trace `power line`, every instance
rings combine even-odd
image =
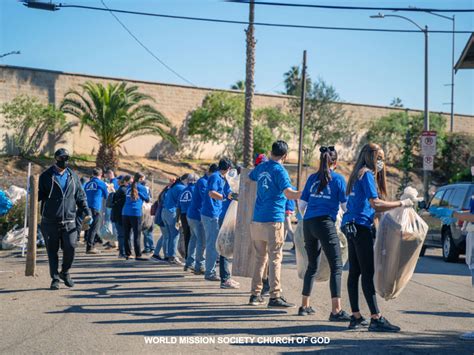
[[[246,21],[228,20],[212,18],[206,18],[186,16],[170,15],[154,13],[142,12],[125,10],[111,9],[81,5],[71,5],[59,4],[58,7],[63,8],[74,8],[121,13],[156,17],[174,19],[219,23],[246,25],[250,23]],[[319,26],[287,24],[259,22],[254,22],[254,26],[271,27],[296,28],[305,29],[328,30],[356,31],[367,32],[382,32],[405,33],[419,33],[419,30],[388,29],[374,28],[365,28],[343,27]],[[453,33],[466,34],[470,34],[474,31],[471,30],[467,31],[458,31],[429,30],[428,33],[452,34]]]
[[[187,79],[174,70],[150,50],[144,43],[140,41],[114,13],[113,14],[114,10],[107,8],[109,7],[105,4],[104,0],[100,0],[106,9],[103,9],[108,11],[117,21],[130,35],[139,45],[143,48],[154,58],[162,65],[171,72],[184,81],[189,84],[193,86],[197,86],[192,82]]]
[[[379,7],[372,7],[350,6],[319,5],[311,4],[300,4],[265,1],[241,0],[224,0],[227,2],[239,3],[244,4],[248,4],[252,2],[256,5],[280,6],[289,7],[317,8],[325,9],[342,10],[367,10],[374,11],[372,10],[385,11],[398,11],[421,12],[462,12],[460,13],[474,12],[474,9],[444,9],[422,8],[413,8]]]

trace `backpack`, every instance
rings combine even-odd
[[[163,210],[164,204],[159,202],[156,210],[154,221],[155,224],[161,227],[164,227],[165,225],[161,215]]]
[[[113,199],[115,194],[115,192],[110,192],[112,193],[109,193],[107,198],[106,201],[106,207],[108,208],[112,208],[114,205]]]
[[[155,216],[158,208],[159,206],[159,201],[157,201],[159,200],[155,201],[151,207],[150,214],[153,216]]]

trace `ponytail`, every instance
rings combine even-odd
[[[139,197],[138,190],[137,186],[140,179],[144,177],[143,173],[137,172],[134,176],[133,182],[131,186],[131,198],[133,201],[137,201]]]
[[[328,147],[322,146],[320,149],[321,154],[320,155],[319,177],[320,182],[317,190],[317,194],[323,191],[332,179],[331,176],[330,166],[337,161],[337,153],[333,145]]]

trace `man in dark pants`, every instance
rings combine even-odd
[[[100,252],[94,247],[96,236],[98,233],[102,223],[101,213],[103,200],[107,199],[108,195],[107,185],[101,180],[102,176],[102,169],[96,167],[93,171],[93,175],[89,182],[87,182],[84,188],[87,198],[87,203],[91,211],[93,220],[90,229],[85,233],[86,247],[86,254],[99,254]]]
[[[84,191],[81,186],[79,178],[68,166],[69,154],[66,149],[61,148],[55,152],[55,164],[41,174],[39,180],[38,198],[41,203],[41,230],[46,244],[52,281],[50,289],[59,290],[59,279],[63,280],[68,287],[73,287],[74,283],[71,278],[69,272],[73,262],[77,240],[77,236],[81,226],[83,218],[91,215]],[[59,260],[58,256],[59,246],[63,251],[62,271],[58,274],[58,266]]]

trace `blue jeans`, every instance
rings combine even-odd
[[[179,238],[179,231],[176,227],[177,217],[175,212],[171,212],[167,209],[163,209],[162,213],[162,217],[167,231],[168,241],[168,250],[167,254],[169,258],[177,256],[177,250]]]
[[[231,275],[229,267],[230,264],[228,258],[224,257],[225,256],[220,256],[219,263],[219,270],[221,281],[222,284],[226,281],[231,278]],[[219,228],[221,227],[223,222],[223,218],[219,218]]]
[[[219,268],[221,283],[223,283],[230,278],[229,265],[228,259],[218,254],[216,248],[216,242],[219,232],[220,227],[222,220],[219,220],[219,218],[213,218],[205,216],[201,216],[201,220],[204,228],[206,239],[206,262],[205,260],[206,267],[205,276],[206,278],[214,276],[216,273],[216,265],[217,257],[219,257]]]
[[[160,254],[161,249],[163,249],[164,258],[168,257],[167,253],[168,245],[168,240],[167,231],[165,227],[161,226],[159,226],[161,233],[161,235],[156,244],[156,246],[154,249],[154,256],[159,257],[159,252]]]
[[[144,248],[145,252],[152,252],[154,249],[153,230],[153,226],[150,227],[150,228],[142,230],[144,237]]]
[[[125,246],[124,241],[125,239],[123,225],[122,225],[118,223],[113,223],[114,226],[117,232],[117,238],[119,246],[119,255],[121,256],[125,256]]]
[[[194,265],[195,270],[199,271],[204,268],[204,264],[205,258],[204,259],[205,243],[205,233],[203,227],[202,222],[199,220],[188,218],[188,222],[191,232],[191,237],[189,242],[188,251],[188,257],[186,261],[186,266],[190,267]]]

